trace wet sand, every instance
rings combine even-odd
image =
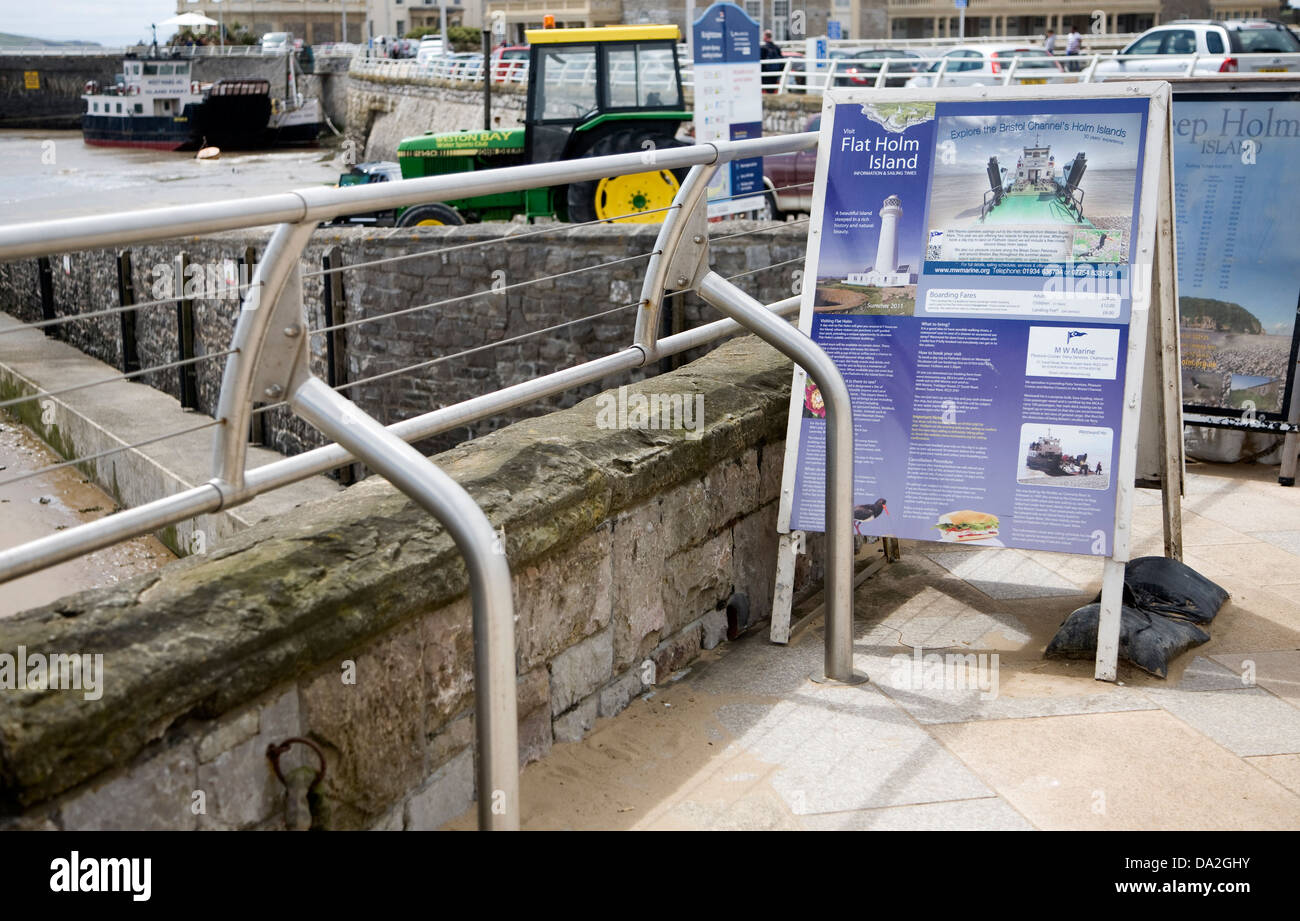
[[[0,487],[0,549],[6,549],[106,515],[118,510],[112,499],[74,468],[67,467]],[[55,600],[72,592],[109,585],[138,574],[157,569],[176,557],[157,539],[147,535],[0,585],[0,619]],[[0,411],[0,484],[26,473],[61,461],[30,432]]]
[[[0,161],[6,165],[0,177],[0,221],[8,222],[142,209],[267,194],[336,183],[343,168],[331,147],[224,153],[218,160],[196,161],[194,153],[86,146],[79,131],[0,130]]]

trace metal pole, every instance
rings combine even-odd
[[[491,85],[494,75],[491,67],[492,33],[485,22],[481,37],[481,41],[483,57],[483,95],[484,129],[490,131],[492,127],[491,116]]]
[[[470,495],[446,473],[345,398],[314,377],[307,377],[294,391],[289,403],[295,412],[357,456],[441,522],[463,555],[470,578],[475,656],[475,688],[478,755],[477,789],[479,830],[519,830],[517,706],[515,663],[514,613],[511,578],[505,553],[497,550],[497,535],[488,519]]]
[[[827,550],[825,566],[825,593],[826,627],[824,672],[826,679],[851,684],[861,683],[867,679],[854,674],[852,664],[853,614],[853,425],[849,392],[839,371],[828,355],[810,338],[774,316],[762,304],[711,270],[698,284],[698,293],[703,299],[794,360],[819,386],[826,408],[827,458],[827,479],[825,499],[825,527]]]
[[[341,29],[342,33],[340,39],[340,43],[347,43],[347,13],[346,6],[347,0],[340,0],[341,6]]]
[[[965,39],[965,6],[959,8],[959,39]]]

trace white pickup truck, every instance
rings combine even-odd
[[[1187,76],[1221,73],[1244,73],[1300,71],[1300,39],[1281,22],[1262,19],[1244,20],[1177,20],[1149,29],[1111,59],[1103,59],[1096,64],[1094,79],[1135,74]]]

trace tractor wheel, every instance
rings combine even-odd
[[[684,170],[653,169],[647,172],[610,177],[568,185],[566,196],[569,220],[578,224],[604,219],[618,223],[660,223],[686,175]],[[582,156],[589,157],[667,149],[685,146],[674,138],[659,133],[629,129],[609,134],[598,141]]]
[[[403,211],[397,222],[397,227],[426,226],[461,225],[466,222],[457,210],[443,203],[429,203],[411,207]]]

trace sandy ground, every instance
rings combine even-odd
[[[43,537],[67,527],[99,518],[118,510],[112,499],[75,469],[67,466],[42,475],[3,485],[15,477],[60,462],[31,432],[0,410],[0,550]],[[7,583],[0,587],[0,618],[52,601],[72,592],[102,586],[158,568],[175,557],[156,537],[139,538]]]
[[[857,688],[820,685],[808,680],[823,655],[819,623],[784,648],[768,643],[765,623],[734,643],[725,643],[598,726],[580,743],[556,744],[547,757],[522,771],[523,826],[530,829],[1011,829],[1300,828],[1300,513],[1300,490],[1278,487],[1275,467],[1192,465],[1185,504],[1185,561],[1233,593],[1211,628],[1212,640],[1174,660],[1167,680],[1158,679],[1121,662],[1117,684],[1096,682],[1091,661],[1044,660],[1041,651],[1064,618],[1099,590],[1102,561],[1090,557],[905,542],[903,559],[860,587],[856,598],[855,667],[872,680]],[[983,688],[927,687],[908,678],[915,655],[935,652],[983,655],[990,680]],[[1134,523],[1139,555],[1161,552],[1159,495],[1140,489]],[[472,809],[448,827],[473,828]]]
[[[79,131],[6,130],[0,131],[0,161],[6,165],[0,177],[0,221],[22,221],[158,207],[282,192],[299,188],[337,183],[341,169],[333,149],[323,148],[224,153],[218,160],[196,161],[194,153],[86,146]]]

